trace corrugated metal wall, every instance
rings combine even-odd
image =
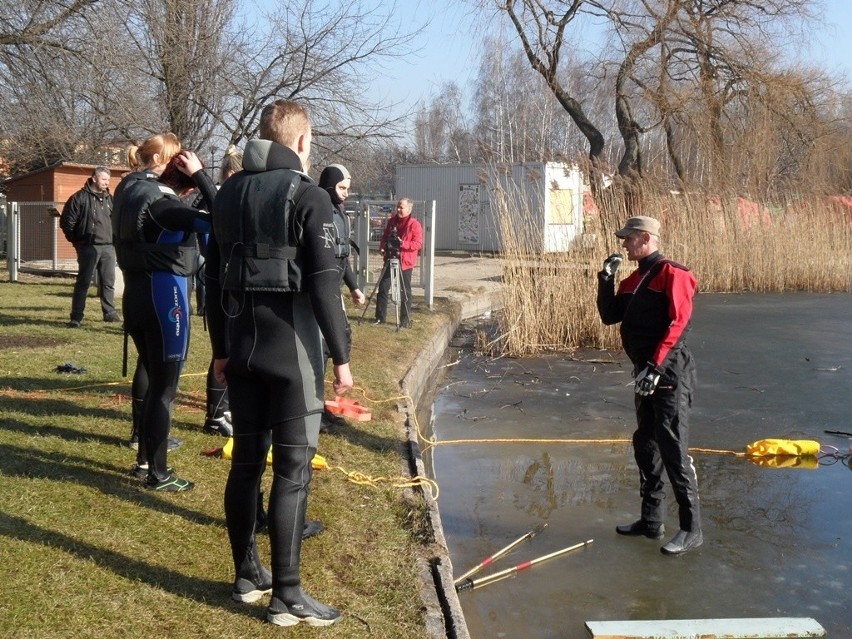
[[[541,251],[565,250],[575,236],[582,232],[582,175],[562,163],[527,163],[494,167],[481,164],[421,165],[401,165],[396,168],[396,193],[398,197],[409,197],[417,201],[432,200],[436,201],[435,250],[453,250],[499,252],[501,245],[492,197],[494,186],[498,181],[503,184],[508,195],[519,200],[510,209],[519,216],[518,222],[530,226],[541,236]],[[551,209],[551,188],[566,192],[560,203],[564,209],[567,200],[572,203],[571,223],[556,227]]]

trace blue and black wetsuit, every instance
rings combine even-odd
[[[123,301],[125,328],[137,348],[138,356],[132,389],[134,416],[138,419],[139,441],[137,464],[141,467],[148,465],[148,484],[154,484],[167,480],[171,474],[167,464],[167,442],[170,426],[172,404],[177,390],[179,376],[188,351],[190,328],[190,278],[195,264],[195,233],[207,233],[211,230],[210,215],[181,201],[169,187],[159,182],[152,173],[138,172],[127,175],[117,189],[115,210],[119,259],[125,282]],[[215,185],[202,170],[192,177],[204,197],[211,203],[215,197]]]

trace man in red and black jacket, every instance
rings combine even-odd
[[[664,536],[664,469],[670,481],[679,507],[679,532],[660,550],[665,554],[678,555],[702,545],[702,537],[696,472],[688,450],[688,414],[691,406],[696,376],[693,358],[685,343],[692,312],[697,280],[689,269],[663,257],[659,250],[660,223],[652,217],[640,216],[628,219],[624,227],[614,233],[620,238],[629,260],[638,261],[638,268],[615,288],[615,274],[623,258],[620,254],[610,255],[598,276],[597,309],[604,324],[621,323],[620,332],[623,346],[633,365],[637,427],[633,437],[634,455],[640,471],[641,518],[636,522],[615,527],[619,534],[659,539]]]
[[[421,223],[412,216],[413,202],[408,198],[403,198],[398,201],[395,214],[389,219],[382,236],[379,249],[385,261],[398,258],[402,283],[400,311],[400,328],[410,328],[411,294],[411,278],[423,240],[423,233]],[[378,294],[376,304],[375,324],[385,323],[391,282],[390,269],[385,268],[378,286]]]

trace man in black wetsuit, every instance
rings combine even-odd
[[[341,614],[304,593],[300,579],[300,555],[312,461],[317,447],[324,396],[324,337],[334,365],[334,392],[341,395],[353,386],[334,244],[332,205],[327,193],[315,185],[305,172],[311,150],[311,126],[306,110],[294,101],[278,100],[263,108],[259,129],[261,139],[249,141],[244,151],[243,170],[224,182],[214,203],[213,230],[207,256],[208,300],[207,311],[216,375],[228,384],[234,439],[232,463],[225,491],[225,512],[236,575],[232,596],[237,601],[252,602],[272,591],[266,619],[284,627],[300,623],[318,626],[331,625]],[[268,520],[271,543],[271,575],[258,556],[254,533],[259,485],[271,441],[274,473]],[[215,303],[223,290],[227,297],[224,304]]]
[[[703,543],[696,472],[688,450],[688,419],[696,377],[694,360],[685,342],[691,317],[697,281],[689,269],[663,257],[659,250],[660,223],[652,217],[639,216],[628,219],[624,227],[614,233],[621,240],[629,260],[638,261],[638,268],[620,283],[616,293],[614,276],[623,257],[618,253],[608,257],[599,276],[597,305],[603,324],[619,323],[623,346],[634,367],[637,428],[633,436],[634,456],[640,471],[641,518],[636,522],[615,527],[618,534],[659,539],[664,536],[664,469],[670,481],[679,507],[679,532],[660,549],[664,554],[680,555]]]

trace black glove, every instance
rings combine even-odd
[[[623,256],[618,253],[612,253],[604,262],[602,272],[605,276],[608,279],[614,276],[623,260]]]
[[[649,364],[644,367],[635,380],[635,393],[642,396],[647,396],[653,394],[660,379],[660,373],[658,373],[654,367]]]

